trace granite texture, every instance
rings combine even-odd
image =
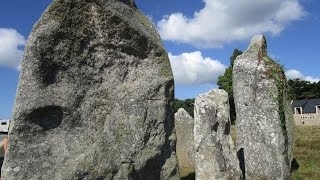
[[[236,124],[237,128],[237,142],[238,156],[242,165],[242,169],[246,179],[289,179],[290,175],[290,168],[292,159],[293,141],[293,135],[292,128],[293,124],[291,108],[288,102],[286,78],[282,67],[271,59],[267,54],[267,45],[265,37],[261,35],[258,35],[253,37],[247,50],[241,55],[236,58],[233,69],[233,87],[235,104],[237,116]]]
[[[229,112],[229,106],[228,95],[226,91],[216,89],[200,95],[195,100],[194,126],[195,160],[195,168],[196,180],[230,180],[228,179],[239,180],[242,178],[242,174],[240,170],[240,165],[236,155],[236,153],[233,142],[230,135],[230,128],[231,124]]]
[[[4,180],[36,179],[68,180],[75,179],[87,180],[118,179],[164,179],[179,179],[175,151],[174,119],[172,109],[174,97],[174,82],[168,56],[162,45],[160,37],[150,21],[137,9],[133,0],[54,0],[34,27],[26,45],[17,94],[14,107],[13,118],[9,134],[10,143],[9,148],[2,171]]]
[[[175,113],[175,127],[177,139],[176,151],[179,167],[181,174],[186,175],[190,174],[195,173],[194,168],[194,137],[193,133],[194,125],[194,120],[188,113],[185,109],[181,108]]]

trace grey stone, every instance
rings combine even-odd
[[[80,179],[84,180],[99,179],[179,179],[176,161],[173,114],[174,86],[172,72],[167,54],[163,47],[159,36],[152,24],[136,7],[133,0],[54,0],[34,27],[26,46],[17,95],[14,108],[13,122],[9,134],[10,141],[9,150],[2,170],[4,179],[8,180],[31,179],[48,179],[65,180]]]
[[[230,134],[230,128],[231,124],[229,112],[229,105],[227,92],[223,90],[213,90],[204,94],[202,94],[196,98],[195,103],[194,129],[195,151],[195,162],[196,180],[214,180],[219,179],[223,180],[232,179],[234,180],[243,178],[240,169],[239,162],[236,156],[236,152]]]
[[[282,67],[267,56],[267,46],[265,36],[258,35],[252,38],[249,48],[241,55],[236,58],[233,69],[233,83],[234,97],[237,116],[236,124],[237,128],[237,143],[238,155],[241,160],[242,169],[247,179],[289,179],[290,173],[290,166],[292,158],[293,141],[292,126],[292,114],[291,109],[287,100],[287,84],[285,75]]]
[[[180,174],[183,176],[191,174],[195,172],[194,169],[194,137],[193,133],[194,125],[194,120],[188,113],[185,109],[181,108],[175,113],[175,127],[177,139],[176,151],[178,163],[179,164]]]

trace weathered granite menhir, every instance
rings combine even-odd
[[[292,128],[293,124],[291,108],[287,100],[287,84],[283,69],[280,65],[274,62],[267,54],[267,45],[265,37],[261,35],[257,35],[251,40],[251,44],[245,52],[236,58],[233,69],[233,83],[234,97],[237,116],[236,125],[237,123],[237,142],[238,156],[241,162],[241,167],[246,179],[289,179],[290,175],[290,168],[292,159],[293,143],[293,132]]]
[[[10,141],[9,149],[2,172],[5,180],[45,179],[68,180],[136,179],[157,180],[179,179],[175,151],[175,136],[172,132],[174,127],[173,115],[174,85],[172,73],[168,57],[157,32],[151,23],[137,8],[133,0],[54,0],[34,27],[26,46],[17,95],[14,108],[13,122],[9,133]]]
[[[240,170],[240,165],[236,156],[236,152],[230,134],[230,128],[231,124],[229,112],[229,107],[228,94],[223,90],[217,90],[217,89],[198,96],[195,101],[194,129],[195,151],[195,164],[196,180],[234,180],[238,180],[242,178],[242,174]]]
[[[185,109],[181,108],[175,113],[175,126],[177,141],[176,146],[176,150],[177,158],[179,166],[180,174],[182,176],[190,176],[195,173],[194,168],[194,137],[193,133],[194,127],[194,120],[188,113]]]

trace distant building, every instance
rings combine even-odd
[[[9,125],[10,121],[8,120],[0,119],[0,133],[7,133],[9,129]]]
[[[315,98],[317,99],[313,99],[297,100],[293,101],[292,104],[294,115],[295,124],[298,125],[306,125],[311,126],[320,125],[320,98]]]

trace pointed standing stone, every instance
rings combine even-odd
[[[194,173],[194,137],[193,133],[194,125],[194,119],[182,108],[180,108],[175,114],[175,127],[177,139],[177,144],[176,148],[177,158],[181,175],[188,175]]]
[[[233,69],[233,79],[234,97],[237,116],[236,125],[237,123],[237,142],[238,156],[242,165],[242,170],[245,174],[246,179],[289,179],[290,173],[290,165],[292,158],[293,141],[292,126],[292,116],[291,109],[287,100],[287,91],[286,78],[282,67],[270,59],[267,55],[267,46],[265,37],[261,35],[257,35],[251,40],[251,44],[245,52],[236,58]]]
[[[234,149],[233,142],[230,135],[230,127],[231,123],[229,113],[228,93],[223,90],[213,90],[196,98],[195,105],[194,140],[195,138],[195,162],[196,180],[212,180],[221,179],[225,180],[232,179],[234,180],[241,179],[242,175],[239,166],[239,162],[236,157],[236,153]]]
[[[67,179],[97,180],[108,179],[161,179],[165,180],[178,178],[173,129],[174,128],[173,115],[174,86],[172,72],[167,54],[163,47],[159,36],[152,24],[137,8],[133,0],[54,0],[34,27],[26,46],[14,109],[13,122],[9,134],[10,144],[3,168],[3,179],[10,180],[35,179],[56,180]]]

